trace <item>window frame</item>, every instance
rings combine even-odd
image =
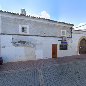
[[[19,33],[22,34],[29,34],[29,25],[19,25]],[[26,28],[26,32],[23,32],[22,29],[23,27]]]
[[[61,30],[61,36],[65,36],[67,35],[67,31],[66,30]],[[63,35],[63,33],[62,35],[63,31],[66,33]]]
[[[68,50],[68,44],[60,44],[59,46],[59,50]]]

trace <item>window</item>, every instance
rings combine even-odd
[[[61,36],[66,36],[66,30],[61,30]]]
[[[27,33],[27,27],[22,27],[22,32]]]
[[[68,45],[67,41],[61,41],[60,48],[60,50],[67,50],[68,49]]]
[[[24,34],[28,34],[29,32],[29,26],[27,25],[19,25],[19,33]]]
[[[66,44],[60,44],[60,50],[67,50],[68,49],[68,45]]]

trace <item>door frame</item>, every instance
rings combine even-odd
[[[52,58],[57,58],[57,47],[58,49],[57,45],[58,44],[52,44]]]
[[[79,39],[78,43],[77,50],[78,56],[79,54],[79,49],[80,43],[82,39],[86,39],[86,36],[83,36]]]

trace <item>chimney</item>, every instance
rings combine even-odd
[[[21,15],[26,15],[26,13],[25,9],[21,9]]]

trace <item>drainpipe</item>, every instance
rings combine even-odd
[[[72,35],[73,31],[72,33],[73,29],[74,28],[70,27],[71,32],[71,36],[66,38],[72,38]]]

